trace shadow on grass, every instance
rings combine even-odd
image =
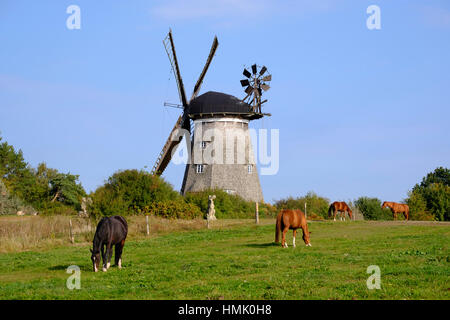
[[[70,265],[56,265],[48,268],[48,270],[55,271],[67,270]],[[89,266],[85,265],[81,265],[83,266],[78,266],[80,269],[80,271],[92,271],[92,265]]]
[[[280,243],[270,242],[272,243],[255,244],[247,244],[244,246],[248,247],[257,248],[261,248],[274,247],[281,246],[281,244]]]

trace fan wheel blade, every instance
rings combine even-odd
[[[240,80],[241,86],[244,87],[249,85],[250,84],[248,80],[246,79],[242,80]]]
[[[243,74],[245,76],[248,78],[252,77],[251,76],[251,73],[246,69],[244,69]]]
[[[251,68],[252,68],[253,75],[254,73],[254,76],[257,72],[257,65],[255,64],[254,65],[253,64]]]
[[[246,93],[249,94],[253,91],[253,87],[252,86],[248,86],[245,90]]]
[[[270,86],[265,84],[262,84],[261,87],[264,91],[266,91],[270,89]]]
[[[263,81],[271,81],[272,80],[272,76],[270,74],[262,78]]]
[[[259,73],[261,75],[263,75],[267,70],[268,69],[264,66],[263,66]]]

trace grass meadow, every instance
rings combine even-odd
[[[376,222],[368,221],[309,221],[312,247],[305,247],[299,234],[296,248],[292,248],[292,232],[287,236],[289,248],[285,249],[274,243],[274,219],[263,219],[257,227],[252,220],[216,220],[208,230],[204,221],[174,221],[150,218],[150,236],[146,235],[144,217],[129,218],[130,234],[124,248],[122,270],[112,266],[107,272],[93,273],[89,251],[94,229],[74,220],[75,244],[69,242],[67,217],[1,217],[0,222],[0,299],[271,299],[450,299],[450,258],[448,248],[450,232],[450,223],[403,221]],[[65,272],[69,265],[78,265],[81,270],[81,289],[69,290],[66,286],[66,280],[71,275]],[[369,265],[378,265],[381,271],[381,289],[368,290],[366,281],[369,276],[366,272]]]

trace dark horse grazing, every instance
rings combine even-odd
[[[110,262],[112,255],[112,246],[115,245],[115,264],[121,269],[121,256],[128,230],[128,226],[126,220],[120,216],[113,216],[111,217],[105,217],[101,219],[97,226],[93,241],[93,249],[90,250],[92,254],[91,258],[93,265],[94,272],[97,272],[100,264],[100,249],[102,254],[103,264],[103,271],[107,271],[110,266]],[[104,249],[106,246],[106,252]]]
[[[303,234],[303,239],[306,245],[307,246],[311,246],[310,239],[310,233],[308,229],[306,218],[304,214],[301,210],[294,210],[284,209],[277,215],[276,225],[275,242],[278,243],[279,239],[280,232],[282,231],[282,241],[281,243],[282,247],[287,248],[288,246],[286,242],[286,234],[289,229],[293,229],[293,247],[296,247],[295,243],[296,233],[298,228],[302,228]]]
[[[328,216],[331,217],[332,213],[333,215],[334,221],[336,221],[336,214],[339,212],[341,212],[341,221],[343,217],[345,221],[345,215],[346,211],[348,213],[351,220],[352,220],[352,211],[348,205],[344,202],[340,202],[336,201],[330,205],[328,212]]]
[[[405,204],[403,204],[392,202],[385,202],[387,201],[383,202],[382,207],[383,208],[389,207],[393,214],[395,219],[397,218],[397,214],[399,213],[403,213],[404,216],[407,221],[409,218],[409,206]]]

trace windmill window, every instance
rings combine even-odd
[[[204,165],[202,164],[197,164],[196,167],[196,173],[203,173],[204,171]]]
[[[201,144],[202,149],[205,149],[207,144],[206,141],[202,141]]]
[[[251,164],[247,166],[248,172],[250,175],[252,173],[253,169],[253,164],[252,166]]]

